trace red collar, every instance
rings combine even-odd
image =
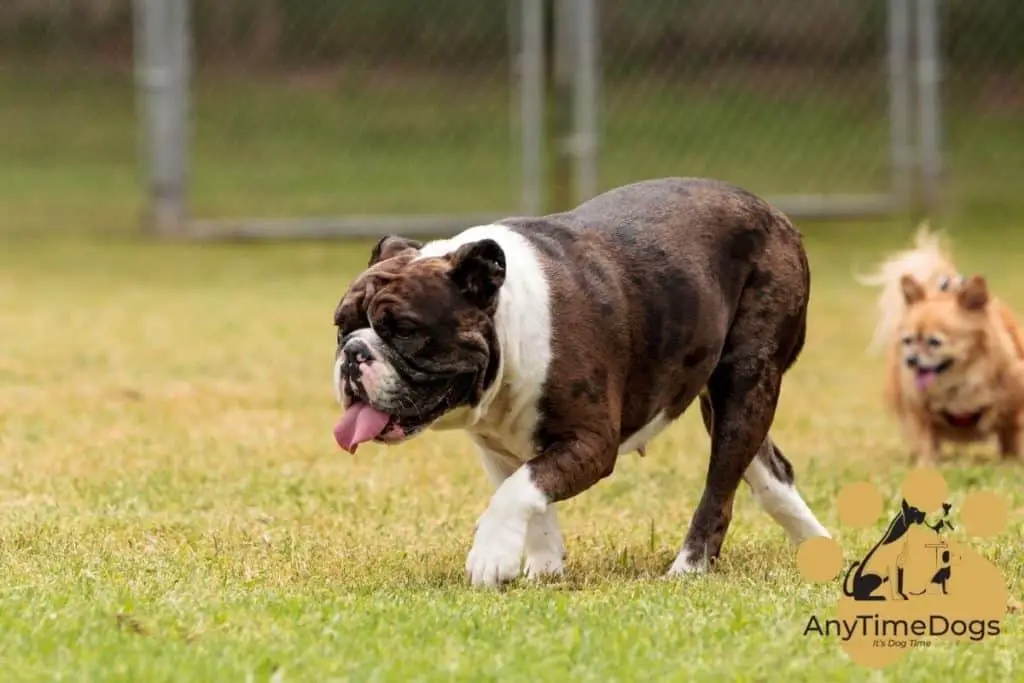
[[[987,408],[970,413],[953,414],[943,411],[941,416],[950,426],[958,428],[976,428],[987,409]]]

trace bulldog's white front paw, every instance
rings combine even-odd
[[[467,559],[466,570],[473,586],[486,587],[496,587],[505,582],[515,579],[519,574],[530,524],[535,517],[544,513],[547,507],[546,497],[532,482],[529,467],[523,466],[501,484],[493,496],[489,506],[479,520],[472,548]]]
[[[489,519],[489,513],[485,513],[478,525],[473,545],[466,562],[466,571],[474,587],[495,588],[516,578],[520,572],[528,521],[524,519],[509,519],[499,520]]]
[[[563,572],[565,551],[563,539],[559,529],[554,506],[549,506],[544,513],[539,514],[531,521],[527,534],[525,572],[528,578],[536,579],[546,576],[559,575]]]
[[[526,558],[525,568],[525,572],[528,578],[533,579],[537,579],[549,576],[557,576],[563,573],[564,565],[564,561],[561,553],[547,552],[542,553],[528,554]]]

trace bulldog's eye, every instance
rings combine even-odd
[[[909,346],[913,341],[913,336],[908,334],[901,337],[901,343],[905,346]]]
[[[942,344],[942,340],[935,336],[929,336],[927,340],[928,346],[932,348],[939,348]]]
[[[950,278],[944,275],[940,277],[938,285],[940,291],[947,291],[951,283]]]
[[[380,317],[375,327],[382,336],[397,340],[405,340],[414,337],[419,330],[419,326],[415,321],[402,317],[397,317],[388,311]]]
[[[408,321],[400,320],[395,322],[394,322],[391,328],[392,336],[399,339],[407,339],[415,336],[418,330],[417,326],[413,323]]]

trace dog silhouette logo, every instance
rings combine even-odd
[[[840,594],[834,618],[812,614],[803,631],[805,636],[839,638],[843,650],[858,664],[875,668],[894,663],[910,649],[926,649],[941,641],[978,643],[1001,634],[1002,620],[1010,603],[1005,579],[995,565],[963,543],[953,538],[953,534],[986,537],[997,534],[1006,525],[1007,505],[998,495],[987,491],[968,494],[958,510],[949,500],[947,483],[934,468],[910,471],[903,483],[898,504],[875,542],[843,571],[843,550],[833,538],[815,538],[802,543],[797,552],[798,569],[805,578],[817,582],[838,581]],[[861,482],[843,488],[836,503],[842,526],[867,529],[883,519],[883,495],[869,482]]]
[[[899,513],[893,518],[881,539],[875,544],[863,559],[853,563],[846,574],[843,585],[844,594],[858,601],[877,601],[895,599],[907,600],[912,596],[924,595],[932,586],[940,586],[943,594],[948,594],[948,584],[952,570],[952,556],[949,543],[939,535],[944,527],[953,528],[948,518],[952,505],[947,502],[943,503],[943,518],[933,524],[926,522],[926,514],[903,499]],[[877,573],[871,573],[868,567],[876,567]],[[882,591],[886,587],[890,588],[888,593]]]

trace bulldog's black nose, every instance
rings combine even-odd
[[[906,365],[911,368],[916,368],[919,363],[919,358],[915,355],[907,358],[906,361]]]
[[[359,364],[367,362],[372,359],[372,355],[369,346],[363,341],[359,339],[352,339],[344,345],[342,352],[344,359],[344,365],[347,372],[353,373],[357,372]]]

